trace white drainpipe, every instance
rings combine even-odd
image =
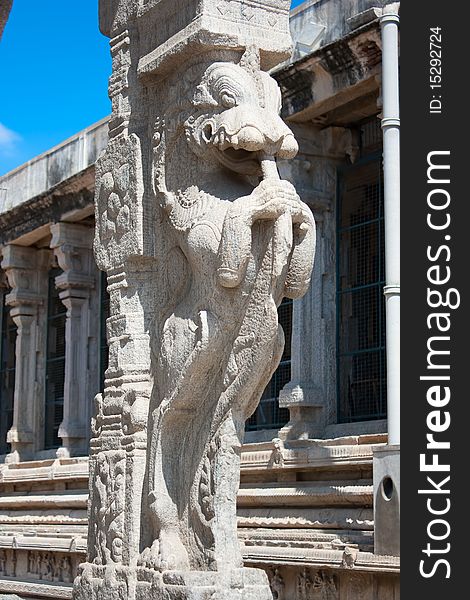
[[[381,124],[383,132],[384,205],[385,235],[385,274],[386,280],[384,291],[386,302],[386,332],[388,444],[400,444],[400,127],[398,49],[399,2],[384,7],[380,20],[382,36],[382,103],[383,107]]]

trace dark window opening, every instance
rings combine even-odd
[[[264,391],[259,404],[255,412],[246,422],[246,431],[252,431],[266,429],[278,429],[286,424],[289,419],[289,413],[288,409],[279,407],[279,394],[281,390],[291,379],[291,349],[292,327],[292,309],[293,301],[285,297],[278,309],[278,314],[279,322],[283,328],[285,336],[285,344],[284,351],[279,364],[270,381]]]
[[[4,291],[0,296],[0,454],[5,454],[11,451],[10,444],[6,441],[7,433],[13,424],[14,391],[15,383],[15,351],[17,328],[10,314],[10,307],[4,303],[8,291]]]
[[[337,385],[339,422],[349,422],[386,418],[385,308],[383,289],[385,278],[383,195],[381,156],[376,156],[344,170],[339,175],[337,258]]]
[[[105,272],[101,271],[100,274],[100,339],[99,343],[100,369],[100,390],[102,393],[104,389],[105,375],[106,370],[108,367],[108,352],[107,335],[106,322],[110,315],[110,302],[109,295],[107,291],[107,276]]]
[[[64,390],[65,364],[65,339],[66,309],[59,297],[59,291],[55,285],[55,278],[62,272],[60,268],[54,268],[49,271],[48,284],[47,329],[46,374],[45,399],[45,449],[52,449],[60,446],[58,431],[63,418]]]

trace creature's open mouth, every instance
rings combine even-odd
[[[226,167],[236,172],[248,175],[260,175],[261,169],[258,151],[251,151],[241,147],[240,148],[238,135],[229,135],[223,128],[211,136],[209,141],[212,145],[217,159]]]
[[[248,151],[244,149],[238,149],[231,147],[229,147],[222,151],[222,152],[229,160],[239,162],[243,162],[249,160],[257,160],[257,153]]]
[[[261,175],[261,167],[259,157],[259,153],[254,151],[248,151],[244,149],[237,149],[232,147],[228,147],[222,150],[215,148],[215,152],[218,160],[222,164],[233,171],[247,175]]]

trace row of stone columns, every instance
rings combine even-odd
[[[51,240],[49,248],[26,247],[10,244],[3,247],[1,266],[6,274],[10,290],[5,299],[6,304],[10,306],[10,314],[17,327],[13,423],[7,435],[7,440],[11,445],[11,451],[5,462],[16,462],[41,457],[44,446],[44,426],[47,326],[48,274],[54,263],[54,256],[63,272],[55,278],[55,284],[60,290],[60,299],[66,307],[64,401],[63,419],[59,429],[62,445],[57,451],[57,456],[74,456],[87,454],[92,401],[93,397],[99,390],[99,362],[98,357],[100,308],[98,271],[92,253],[93,228],[84,225],[69,223],[51,224]]]

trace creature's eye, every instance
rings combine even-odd
[[[233,95],[232,95],[227,92],[222,92],[220,98],[221,103],[223,107],[227,108],[231,108],[235,106],[236,104],[236,100]]]

